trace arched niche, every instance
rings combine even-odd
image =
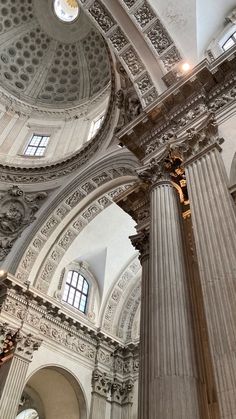
[[[47,366],[38,370],[31,375],[26,384],[23,394],[25,398],[29,397],[32,401],[32,405],[27,405],[25,410],[29,409],[36,410],[39,415],[39,419],[63,419],[67,418],[74,419],[87,419],[87,410],[85,398],[81,386],[73,375],[63,368],[52,366]],[[24,406],[20,406],[18,414],[24,410]]]

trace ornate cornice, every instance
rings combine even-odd
[[[114,370],[114,355],[118,350],[122,356],[122,370],[118,369],[114,371],[125,376],[130,373],[132,377],[137,377],[138,366],[136,357],[129,365],[125,362],[127,351],[122,343],[107,336],[95,327],[89,327],[83,324],[76,319],[54,299],[41,295],[35,288],[24,285],[8,274],[7,277],[0,283],[0,314],[2,321],[0,331],[0,348],[3,344],[5,334],[11,330],[17,331],[20,330],[20,337],[19,354],[25,354],[31,356],[32,350],[36,350],[41,341],[45,342],[49,341],[56,346],[58,350],[69,351],[73,356],[76,355],[80,357],[93,368],[96,364],[105,371],[110,370]],[[32,337],[31,332],[38,338],[36,340]]]
[[[235,105],[236,99],[236,73],[234,69],[236,61],[235,52],[231,50],[227,55],[210,64],[206,60],[190,72],[187,76],[161,95],[156,102],[149,107],[145,115],[140,115],[137,119],[126,126],[119,134],[119,141],[125,145],[140,159],[147,161],[164,150],[167,144],[174,144],[183,138],[188,130],[200,126],[209,113],[215,112],[217,118]]]

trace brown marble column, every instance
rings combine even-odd
[[[206,127],[198,132],[191,130],[186,140],[180,147],[183,155],[191,209],[193,228],[205,313],[217,390],[217,394],[220,410],[220,418],[232,419],[236,417],[236,289],[236,216],[234,203],[228,189],[226,173],[220,153],[219,141],[216,124],[212,120]]]
[[[6,352],[6,357],[4,354],[3,361],[7,357],[9,358],[0,365],[0,417],[6,419],[15,419],[17,412],[21,396],[25,385],[25,381],[28,367],[32,359],[34,351],[40,347],[42,341],[35,338],[30,334],[25,334],[18,332],[15,336],[15,332],[11,332],[9,328],[6,328],[6,325],[2,325],[2,331],[1,335],[2,339],[2,354]],[[13,336],[13,343],[16,345],[13,350],[6,351],[6,341],[9,346],[10,335]]]

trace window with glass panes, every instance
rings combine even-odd
[[[24,154],[27,156],[43,156],[44,154],[49,141],[50,136],[38,135],[34,134],[28,144]]]
[[[90,131],[88,139],[89,140],[95,136],[100,128],[104,119],[104,115],[102,116],[98,119],[94,121],[93,121]]]
[[[226,51],[234,45],[236,44],[236,30],[227,40],[223,45],[222,47],[224,51]]]
[[[89,285],[85,278],[79,273],[76,271],[71,270],[68,273],[66,280],[63,297],[63,301],[67,302],[69,304],[84,313],[85,313],[87,304],[88,297]]]

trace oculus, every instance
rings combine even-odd
[[[79,14],[79,8],[78,4],[76,0],[54,0],[54,11],[59,20],[63,22],[69,23],[75,21],[77,18]]]

